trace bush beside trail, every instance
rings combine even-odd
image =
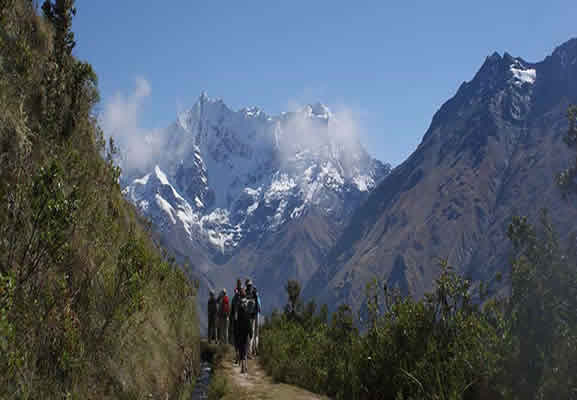
[[[575,245],[568,249],[562,248],[544,213],[539,230],[522,218],[514,218],[508,232],[517,253],[509,273],[511,294],[501,298],[494,296],[489,300],[487,287],[482,284],[473,291],[472,284],[455,272],[443,261],[434,291],[420,300],[402,296],[374,281],[367,286],[367,309],[363,333],[359,333],[355,317],[348,306],[342,304],[329,323],[325,306],[317,313],[314,302],[303,306],[294,295],[296,282],[286,285],[290,301],[283,313],[273,313],[261,331],[261,361],[266,370],[278,381],[299,385],[316,392],[342,399],[576,399],[577,391],[577,270]]]
[[[497,330],[490,320],[493,315],[490,311],[483,312],[471,301],[468,282],[462,279],[445,264],[437,284],[437,290],[420,302],[409,297],[403,298],[384,287],[380,305],[376,282],[369,285],[369,319],[366,332],[362,334],[356,329],[354,316],[349,307],[341,305],[329,324],[322,312],[315,314],[312,303],[307,306],[308,312],[272,316],[263,329],[261,356],[265,368],[277,379],[289,383],[300,384],[309,389],[339,399],[453,398],[458,398],[485,376],[493,376],[499,369]]]

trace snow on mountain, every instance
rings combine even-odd
[[[156,138],[155,143],[163,143],[162,156],[151,161],[151,172],[136,176],[139,171],[126,171],[125,176],[130,178],[123,193],[143,214],[152,219],[160,232],[178,230],[191,243],[199,243],[218,253],[230,253],[247,236],[277,229],[288,220],[299,218],[311,207],[317,207],[323,214],[344,220],[389,171],[390,167],[370,157],[359,143],[353,124],[345,118],[341,119],[320,103],[306,106],[295,112],[289,112],[276,116],[269,116],[255,106],[232,111],[219,99],[211,99],[203,92],[192,108],[179,114],[175,123],[161,133],[162,137]]]
[[[534,84],[536,79],[536,70],[533,68],[526,68],[519,60],[515,60],[515,62],[510,65],[509,69],[513,75],[513,79],[516,85],[521,85],[524,83]]]

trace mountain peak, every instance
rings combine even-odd
[[[334,119],[328,107],[319,102],[307,105],[297,111],[269,117],[258,107],[246,107],[236,111],[229,108],[220,100],[211,99],[206,92],[202,92],[196,103],[189,109],[179,114],[176,122],[165,131],[167,145],[158,159],[152,160],[150,174],[131,183],[127,191],[131,200],[145,211],[153,213],[152,219],[172,224],[178,223],[186,231],[181,246],[192,246],[199,244],[213,250],[232,252],[247,237],[275,231],[282,225],[296,219],[312,210],[320,215],[346,218],[389,171],[387,166],[369,156],[352,132],[346,138],[340,120]],[[162,197],[172,208],[157,198],[150,184],[160,187]],[[157,201],[163,204],[153,210],[142,208]],[[148,182],[150,191],[136,189]],[[173,194],[169,186],[177,193]]]
[[[431,133],[442,124],[453,120],[454,115],[462,114],[466,108],[473,104],[484,104],[488,113],[497,113],[495,106],[500,109],[499,113],[507,115],[513,120],[523,120],[532,104],[533,99],[532,94],[537,80],[546,80],[547,75],[538,64],[526,62],[522,58],[513,56],[505,51],[502,56],[496,51],[486,57],[484,62],[471,81],[465,82],[460,86],[455,96],[448,100],[434,116],[430,126],[423,139],[429,138]]]
[[[560,62],[562,66],[574,65],[577,64],[577,38],[574,38],[567,41],[556,48],[553,52],[552,57]]]
[[[223,100],[220,98],[213,98],[208,96],[207,92],[203,90],[195,103],[198,104],[217,103],[224,104]]]
[[[502,73],[510,69],[512,65],[519,69],[519,67],[523,68],[526,63],[522,58],[512,56],[509,52],[504,52],[502,56],[496,51],[494,53],[486,57],[485,61],[481,67],[478,74],[485,75],[489,74],[493,75],[496,73]]]
[[[503,57],[498,52],[494,52],[489,56],[487,56],[484,62],[479,70],[475,76],[474,81],[475,79],[486,80],[492,78],[500,74],[504,70],[503,66],[505,65],[505,55],[508,56],[507,52]]]
[[[554,50],[553,55],[565,53],[570,53],[574,55],[577,54],[577,38],[572,38],[560,45]]]
[[[308,104],[300,110],[309,117],[315,117],[325,119],[330,119],[332,116],[330,109],[325,105],[319,102],[317,102],[312,104]]]
[[[232,112],[220,98],[213,98],[209,97],[206,91],[202,91],[200,95],[191,108],[185,110],[177,113],[177,123],[186,130],[192,129],[192,121],[200,115],[202,120],[206,114],[215,114],[220,115],[227,112]]]
[[[493,63],[498,62],[502,59],[501,55],[496,51],[490,55],[486,57],[485,64],[489,63]]]
[[[155,165],[154,170],[155,177],[160,181],[160,183],[165,185],[169,184],[168,181],[166,174],[162,171],[158,165]]]

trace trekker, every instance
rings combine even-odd
[[[222,291],[220,291],[216,297],[217,310],[216,319],[216,333],[217,343],[220,343],[221,332],[220,331],[220,315],[221,309]]]
[[[237,321],[238,315],[238,310],[240,303],[240,290],[242,287],[241,279],[237,279],[237,283],[231,303],[231,315],[230,322],[232,329],[231,339],[235,348],[235,364],[238,364],[240,360],[239,350],[237,342],[238,330],[238,325]]]
[[[219,335],[219,339],[220,343],[227,344],[228,342],[228,329],[230,308],[229,305],[229,299],[226,293],[226,289],[223,288],[221,293],[219,305],[218,326]]]
[[[214,291],[210,290],[209,294],[208,307],[208,342],[211,343],[211,341],[216,341],[216,326],[217,308],[217,304],[216,300],[214,296]]]
[[[247,278],[246,283],[246,296],[250,303],[249,317],[251,326],[251,331],[253,334],[249,342],[248,353],[248,357],[252,359],[256,354],[255,348],[255,344],[256,320],[258,313],[257,298],[256,289],[253,285],[251,280]]]
[[[256,311],[253,326],[253,336],[251,341],[252,347],[250,350],[253,355],[256,356],[258,355],[259,341],[259,319],[261,311],[261,299],[258,292],[257,288],[253,286],[252,293],[256,303]]]
[[[248,373],[247,358],[247,352],[250,339],[252,335],[252,329],[250,314],[251,316],[250,304],[250,300],[246,294],[245,288],[241,288],[239,292],[239,298],[240,298],[237,315],[237,334],[236,341],[239,353],[239,359],[241,366],[241,373]]]

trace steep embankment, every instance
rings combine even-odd
[[[91,67],[71,56],[75,43],[70,27],[74,11],[70,2],[44,2],[42,16],[37,15],[32,1],[17,0],[1,3],[0,16],[0,398],[62,398],[103,399],[112,398],[175,397],[189,384],[198,358],[194,290],[178,267],[161,255],[132,206],[124,200],[118,183],[119,171],[111,162],[113,147],[106,146],[92,111],[98,99],[96,76]]]

